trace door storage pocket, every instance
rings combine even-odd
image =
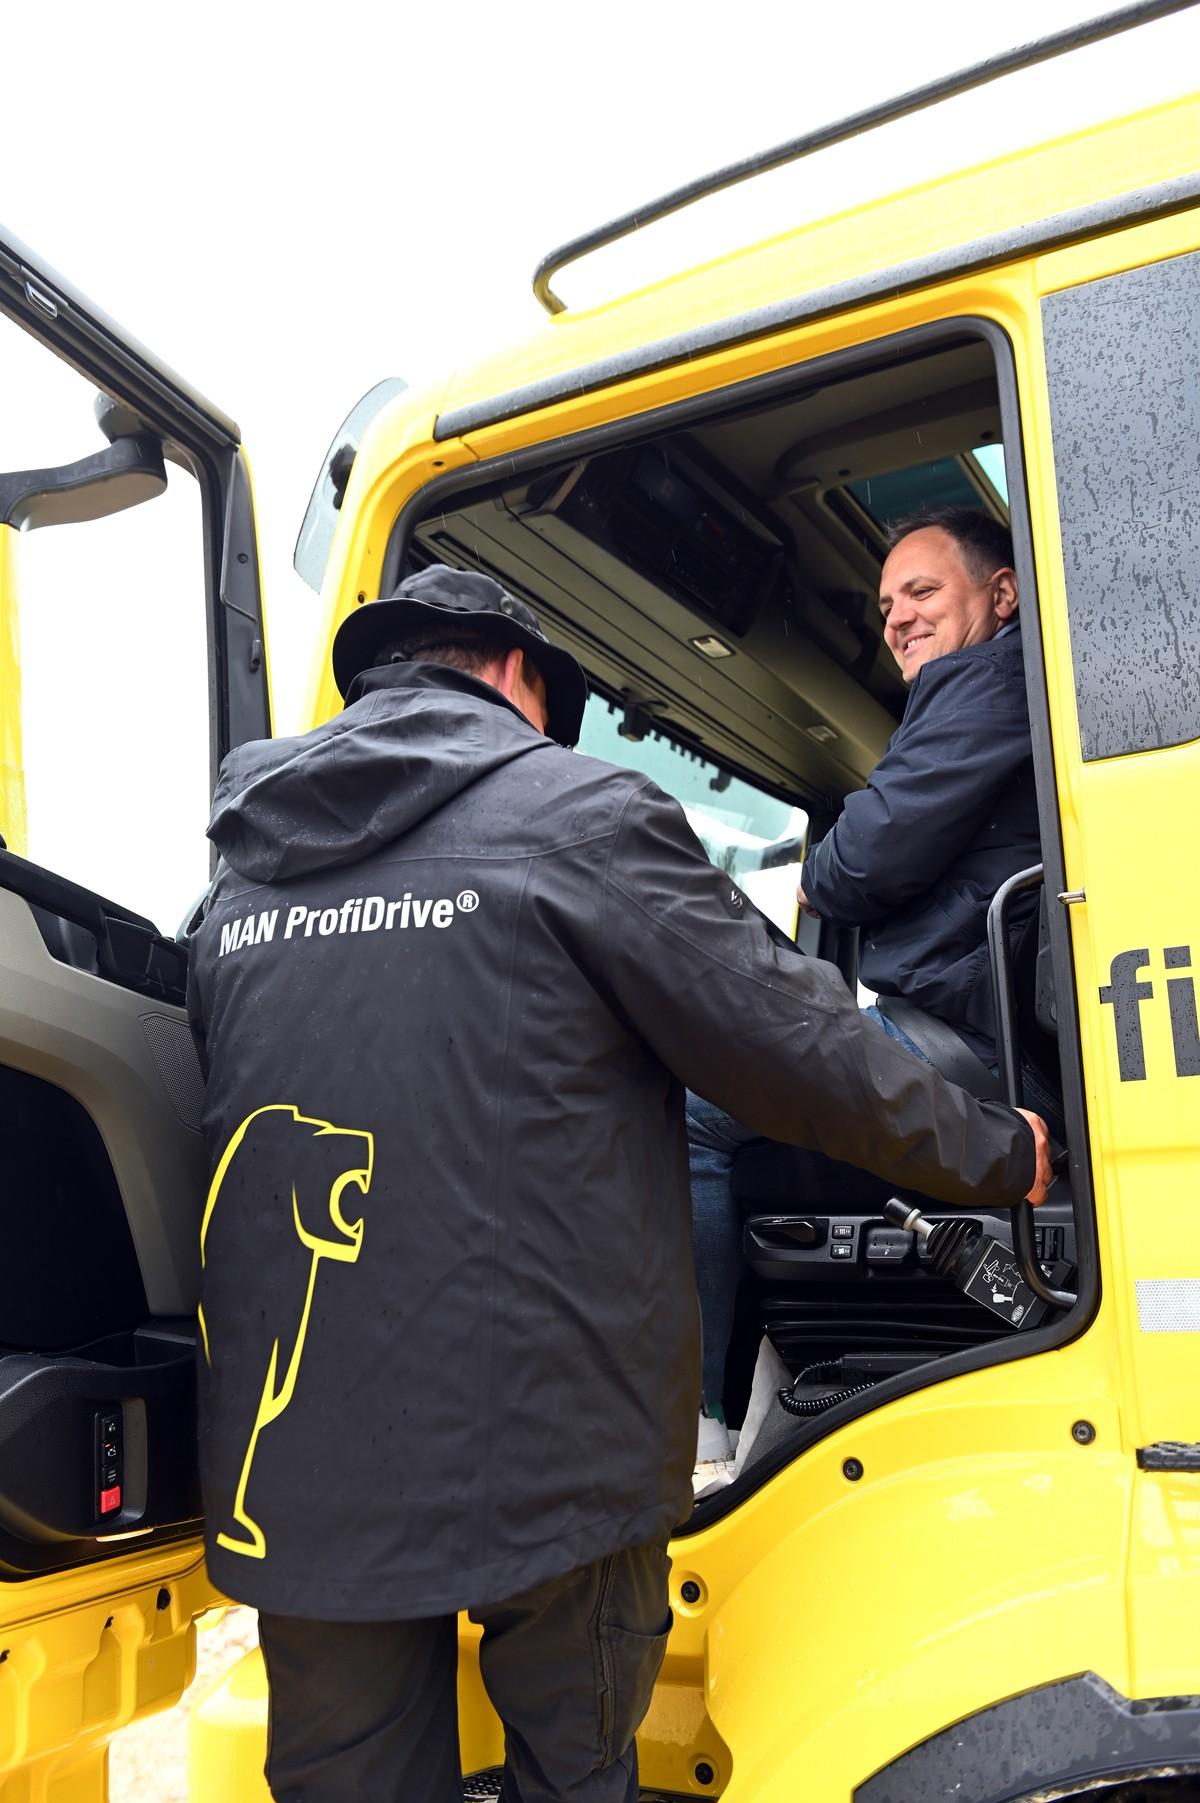
[[[77,1559],[79,1543],[87,1543],[94,1557],[108,1535],[195,1522],[201,1513],[196,1460],[195,1346],[185,1321],[111,1337],[75,1352],[56,1356],[0,1351],[0,1576],[21,1575]]]

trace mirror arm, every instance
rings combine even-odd
[[[103,450],[69,464],[48,468],[0,473],[0,523],[30,529],[53,525],[79,523],[104,517],[153,498],[165,490],[167,478],[160,444],[150,434],[118,439]]]

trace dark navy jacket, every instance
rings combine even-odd
[[[1005,878],[1040,861],[1040,848],[1020,630],[1014,627],[987,642],[942,656],[917,671],[900,726],[864,789],[848,796],[840,820],[804,862],[803,891],[822,917],[859,928],[860,975],[864,985],[880,994],[899,996],[950,1024],[990,1066],[996,1059],[986,928],[988,905]],[[1016,933],[1030,909],[1027,902],[1013,920]]]

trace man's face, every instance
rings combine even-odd
[[[1016,577],[1011,568],[1001,568],[981,580],[967,568],[957,542],[942,527],[930,526],[911,532],[894,547],[884,564],[880,581],[880,606],[884,621],[884,636],[907,684],[911,682],[920,668],[946,654],[990,639],[1017,611]]]

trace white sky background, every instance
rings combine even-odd
[[[698,173],[1100,10],[1104,0],[1016,0],[1003,8],[914,0],[909,5],[623,0],[507,4],[277,6],[218,0],[200,6],[63,4],[26,10],[8,45],[0,138],[3,224],[240,422],[255,476],[279,730],[296,726],[316,602],[291,569],[291,550],[320,461],[337,426],[361,393],[386,374],[420,383],[537,328],[544,318],[528,287],[533,264],[554,244]],[[195,817],[204,812],[202,761],[172,749],[202,732],[196,684],[199,598],[183,549],[198,563],[198,513],[178,472],[168,497],[112,523],[28,535],[23,624],[33,855],[174,925],[206,869]],[[1192,9],[740,189],[558,278],[565,299],[581,304],[856,200],[1185,90],[1200,82],[1200,8]],[[103,445],[76,377],[26,383],[27,349],[14,360],[0,349],[0,460],[65,462]],[[136,527],[139,546],[175,534],[177,578],[155,552],[134,595],[126,537]]]

